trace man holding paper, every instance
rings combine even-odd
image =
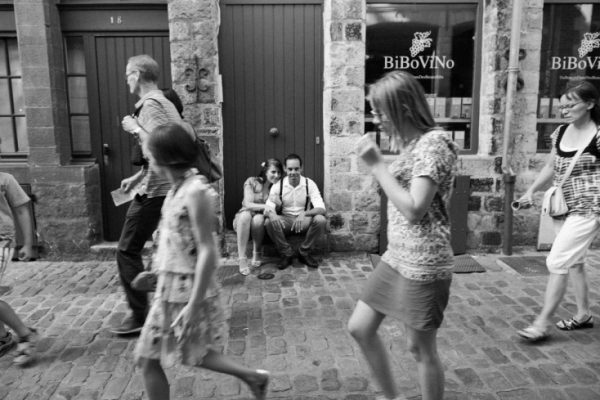
[[[120,325],[113,328],[112,332],[119,335],[139,333],[144,323],[148,307],[147,293],[132,288],[131,282],[144,268],[141,255],[145,242],[149,240],[159,221],[163,202],[170,187],[169,181],[155,173],[146,164],[134,175],[122,180],[120,189],[125,194],[130,194],[133,198],[126,215],[117,250],[117,261],[119,273],[129,306],[132,312]],[[141,145],[156,127],[167,123],[181,121],[180,115],[173,104],[163,94],[157,85],[159,73],[158,63],[148,55],[139,55],[129,58],[126,68],[126,79],[130,92],[141,99],[135,104],[136,110],[133,115],[124,117],[122,121],[123,130],[136,136]]]

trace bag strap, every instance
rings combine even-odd
[[[600,130],[597,126],[597,130],[593,132],[593,136],[592,134],[588,141],[587,139],[584,143],[578,150],[571,161],[568,168],[562,178],[557,187],[562,187],[572,172],[574,168],[576,163],[584,151],[590,143],[596,136]]]

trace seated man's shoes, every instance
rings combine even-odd
[[[307,253],[303,253],[302,251],[298,251],[298,259],[301,263],[306,265],[307,267],[314,268],[318,268],[319,264],[317,260],[309,254]]]
[[[291,265],[293,264],[293,256],[283,256],[280,260],[277,266],[279,270],[283,270],[287,268]]]

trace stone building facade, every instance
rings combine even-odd
[[[14,11],[14,22],[21,60],[29,155],[26,160],[2,163],[2,169],[15,174],[21,183],[30,183],[38,199],[35,207],[39,233],[48,256],[62,257],[68,254],[85,254],[91,245],[103,241],[98,164],[92,162],[76,163],[71,160],[66,108],[67,94],[60,18],[58,10],[61,0],[3,0],[4,7]],[[323,143],[324,157],[323,192],[328,211],[328,242],[331,251],[378,250],[381,223],[380,197],[375,183],[355,154],[353,144],[365,131],[365,108],[366,0],[323,0]],[[478,3],[482,13],[479,81],[477,120],[478,146],[475,153],[460,155],[459,172],[470,177],[467,248],[500,251],[502,240],[504,190],[501,175],[506,72],[512,7],[510,0],[486,0]],[[223,140],[223,121],[220,102],[219,39],[220,6],[216,0],[168,0],[155,3],[167,3],[172,83],[184,102],[186,117],[203,137],[208,138],[218,158],[222,158]],[[518,176],[515,192],[521,193],[532,181],[548,154],[537,152],[536,119],[544,0],[525,1],[520,42],[526,56],[520,63],[520,74],[525,86],[516,94],[511,131],[514,139],[512,164]],[[537,209],[532,209],[515,216],[514,241],[519,244],[535,245],[538,222]],[[134,5],[140,2],[114,1]],[[95,2],[82,0],[82,4]]]

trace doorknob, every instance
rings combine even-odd
[[[110,148],[108,144],[104,142],[102,150],[103,151],[103,155],[109,155],[110,153]]]
[[[275,137],[279,136],[280,132],[279,131],[276,127],[272,127],[269,131],[269,133],[271,137]]]

